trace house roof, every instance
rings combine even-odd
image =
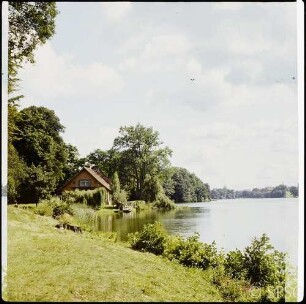
[[[59,190],[56,191],[60,191],[62,189],[71,181],[84,170],[86,171],[95,179],[107,189],[111,191],[110,182],[109,184],[110,179],[109,178],[105,178],[103,177],[98,173],[92,169],[88,167],[83,167],[83,168],[70,178],[64,185],[57,189]]]
[[[94,170],[90,168],[86,167],[82,168],[84,169],[90,174],[99,182],[106,188],[109,190],[111,190],[110,184],[99,174]]]

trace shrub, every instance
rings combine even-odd
[[[266,286],[270,285],[275,286],[284,286],[285,282],[286,272],[286,254],[273,249],[275,248],[270,244],[268,236],[264,233],[260,239],[255,238],[250,246],[246,247],[244,257],[244,266],[246,273],[246,277],[256,286]]]
[[[54,218],[64,214],[66,213],[67,214],[73,215],[73,212],[69,204],[65,202],[61,201],[57,203],[56,203],[54,207],[53,208],[53,213],[52,215]]]
[[[37,206],[35,212],[37,214],[45,216],[52,216],[53,212],[53,207],[50,203],[49,201],[45,200],[44,201],[40,201]]]
[[[69,204],[63,201],[58,197],[52,197],[49,199],[40,200],[36,208],[35,213],[46,216],[53,216],[54,218],[61,215],[65,213],[72,215],[74,215],[73,214],[72,210]]]
[[[264,287],[257,290],[261,293],[259,297],[262,301],[266,301],[276,299],[280,300],[285,298],[286,261],[285,260],[286,254],[280,252],[274,249],[274,248],[270,243],[267,235],[263,234],[261,238],[254,238],[250,246],[246,247],[245,252],[239,251],[241,250],[231,251],[227,254],[224,265],[225,265],[226,274],[232,278],[237,279],[243,279],[250,280],[250,283],[256,287]]]
[[[160,209],[167,210],[175,209],[175,203],[163,193],[161,192],[159,192],[156,196],[156,198],[153,204],[154,204],[154,206]]]
[[[48,216],[52,216],[53,214],[53,209],[57,206],[61,204],[63,202],[57,197],[52,197],[49,199],[40,200],[38,204],[37,205],[35,212],[36,213],[40,215]]]
[[[225,266],[225,270],[226,272],[231,278],[242,279],[246,277],[246,271],[244,263],[244,255],[240,250],[236,249],[235,251],[229,251],[226,256],[224,266]]]
[[[165,248],[165,244],[167,239],[167,235],[165,231],[162,227],[160,223],[156,222],[153,224],[149,224],[145,225],[141,231],[133,234],[129,234],[129,240],[133,249],[138,250],[150,252],[159,255],[163,254]]]
[[[103,204],[106,202],[106,191],[103,187],[92,190],[81,190],[77,189],[74,191],[65,191],[62,195],[62,200],[68,203],[76,203],[85,204],[94,208],[99,208]]]
[[[194,235],[185,240],[181,237],[170,237],[167,242],[165,250],[164,255],[171,260],[175,259],[185,266],[206,269],[209,267],[215,267],[223,263],[223,255],[218,253],[215,243],[209,244],[203,243],[199,241],[199,234],[195,233]]]
[[[144,210],[149,209],[149,203],[144,202],[146,201],[140,200],[137,200],[133,201],[128,201],[127,204],[128,205],[136,209],[136,211]]]

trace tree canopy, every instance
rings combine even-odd
[[[175,167],[172,169],[172,173],[171,177],[164,181],[164,188],[167,195],[176,202],[201,202],[210,200],[210,189],[208,184],[204,184],[195,174],[190,172],[184,168]]]
[[[21,180],[20,194],[24,202],[27,201],[35,202],[53,192],[63,175],[63,171],[68,157],[67,147],[59,134],[65,129],[60,123],[58,118],[53,111],[44,107],[39,107],[31,106],[20,111],[16,124],[16,128],[18,129],[18,133],[16,137],[13,141],[13,145],[17,152],[21,161],[24,165],[24,174],[28,177]]]
[[[161,145],[162,143],[159,139],[159,133],[151,128],[147,128],[139,124],[135,126],[121,127],[119,131],[120,135],[116,138],[115,138],[112,150],[114,151],[113,156],[116,160],[116,164],[123,187],[129,192],[132,199],[144,199],[145,193],[144,194],[145,183],[150,177],[161,176],[163,171],[170,165],[168,157],[171,156],[172,151],[168,147],[162,148]]]
[[[43,44],[55,34],[55,18],[58,13],[55,2],[30,2],[10,1],[8,6],[9,12],[8,18],[9,22],[8,41],[8,66],[9,76],[8,81],[9,89],[9,93],[13,92],[16,88],[17,82],[18,81],[17,76],[18,70],[24,62],[28,61],[34,64],[34,51],[38,45]]]

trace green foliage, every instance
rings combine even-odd
[[[179,236],[168,236],[159,223],[145,225],[142,231],[129,235],[129,240],[132,248],[138,250],[151,252],[177,262],[188,267],[198,268],[211,272],[211,281],[218,287],[225,299],[232,301],[283,301],[285,298],[285,280],[286,276],[285,267],[285,254],[277,251],[272,251],[273,247],[269,244],[269,239],[265,234],[259,239],[255,238],[250,246],[246,247],[244,253],[239,250],[232,251],[226,254],[217,250],[215,242],[211,244],[203,243],[199,241],[199,233],[185,239]]]
[[[121,178],[121,183],[124,189],[130,193],[130,199],[141,200],[145,200],[146,193],[144,193],[146,176],[148,175],[152,177],[162,175],[162,171],[166,169],[169,164],[168,158],[171,154],[171,151],[168,147],[164,148],[160,148],[161,143],[159,139],[159,134],[151,128],[147,128],[139,124],[135,125],[137,126],[121,127],[119,131],[120,135],[114,140],[113,151],[113,158],[117,160],[113,162],[115,164]]]
[[[247,198],[275,198],[294,197],[298,197],[298,187],[293,186],[289,187],[285,185],[279,185],[275,187],[256,188],[249,190],[243,190],[237,191],[230,189],[225,188],[227,187],[212,189],[211,192],[211,199],[224,199]]]
[[[75,174],[77,173],[82,166],[82,162],[79,157],[79,153],[76,147],[70,144],[65,144],[64,147],[65,150],[67,155],[67,160],[63,167],[63,172],[62,177],[59,183],[61,184],[65,182],[69,179]]]
[[[49,199],[40,200],[36,208],[35,213],[40,215],[57,217],[66,213],[67,214],[73,215],[73,212],[70,206],[67,202],[62,201],[59,197],[52,197]]]
[[[236,249],[235,251],[229,251],[226,256],[225,263],[224,263],[226,270],[227,274],[232,278],[242,279],[246,277],[246,271],[244,261],[244,255],[240,250]]]
[[[129,234],[129,239],[132,249],[150,252],[159,255],[163,254],[167,237],[167,235],[165,231],[162,227],[160,223],[157,222],[153,224],[148,224],[144,226],[142,230],[133,234]]]
[[[106,200],[106,196],[107,194],[105,188],[101,187],[93,190],[81,190],[77,189],[73,191],[65,191],[62,195],[62,200],[71,203],[77,203],[84,204],[90,206],[94,208],[100,208],[102,204],[105,204]]]
[[[8,176],[7,191],[8,203],[14,203],[20,200],[21,186],[22,182],[26,177],[26,167],[25,163],[21,160],[14,146],[9,141],[8,146]]]
[[[188,170],[181,168],[174,167],[172,170],[172,175],[165,180],[163,185],[165,190],[175,202],[195,202],[210,201],[210,192],[209,185],[202,182],[195,174],[188,172]]]
[[[159,209],[168,210],[174,209],[176,208],[175,203],[164,194],[164,193],[161,192],[157,194],[156,197],[155,202],[154,200],[153,205]]]
[[[85,230],[90,230],[92,226],[96,216],[96,212],[90,207],[86,206],[88,205],[80,204],[72,204],[71,207],[73,214],[74,219],[76,223],[84,228],[88,228]]]
[[[150,209],[151,204],[149,204],[142,200],[138,200],[134,201],[127,201],[127,205],[132,207],[137,211],[146,210]]]
[[[127,200],[127,195],[125,191],[121,189],[119,178],[117,172],[115,172],[112,179],[111,184],[112,192],[113,190],[112,199],[113,205],[117,206],[117,208],[121,207],[126,204]]]
[[[169,238],[165,249],[164,255],[171,260],[177,260],[179,263],[189,267],[194,267],[203,269],[207,269],[209,267],[216,267],[223,263],[223,255],[218,253],[216,246],[214,242],[211,244],[203,243],[199,241],[199,234],[196,234],[190,237],[186,240],[181,237],[173,237]]]
[[[286,262],[285,259],[285,254],[276,250],[272,250],[275,248],[270,244],[268,236],[264,234],[258,239],[255,237],[250,246],[246,247],[244,253],[238,250],[229,252],[226,257],[225,264],[224,262],[226,274],[230,277],[236,279],[242,279],[249,280],[252,285],[258,287],[264,287],[260,291],[261,297],[263,301],[267,301],[269,299],[285,299]]]
[[[55,18],[58,13],[55,2],[24,2],[10,1],[8,6],[9,12],[8,19],[9,23],[8,42],[8,72],[9,70],[8,88],[10,93],[16,90],[18,80],[17,75],[18,69],[22,67],[23,63],[29,61],[34,64],[34,51],[37,47],[39,45],[43,44],[55,34]]]
[[[59,119],[52,110],[42,107],[31,106],[20,111],[15,120],[16,132],[11,142],[17,153],[16,156],[21,160],[16,162],[24,165],[22,178],[14,178],[15,184],[18,184],[18,194],[16,195],[19,201],[25,203],[36,203],[41,199],[46,198],[54,192],[63,174],[63,169],[67,159],[67,154],[65,149],[65,145],[59,133],[63,131],[64,127],[60,124]],[[10,176],[15,177],[18,171],[12,160],[9,163]]]
[[[267,285],[277,286],[284,285],[285,281],[286,269],[286,262],[285,260],[286,254],[273,249],[275,248],[270,244],[269,238],[265,233],[259,239],[255,238],[250,246],[246,247],[244,257],[244,266],[246,270],[246,277],[252,281],[250,282],[256,286],[269,286]]]

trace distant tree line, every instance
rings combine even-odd
[[[227,199],[250,198],[277,198],[294,197],[298,197],[299,193],[299,190],[297,186],[287,186],[282,184],[275,187],[255,188],[251,190],[243,190],[237,191],[230,189],[225,188],[227,187],[212,189],[211,192],[211,199]]]

